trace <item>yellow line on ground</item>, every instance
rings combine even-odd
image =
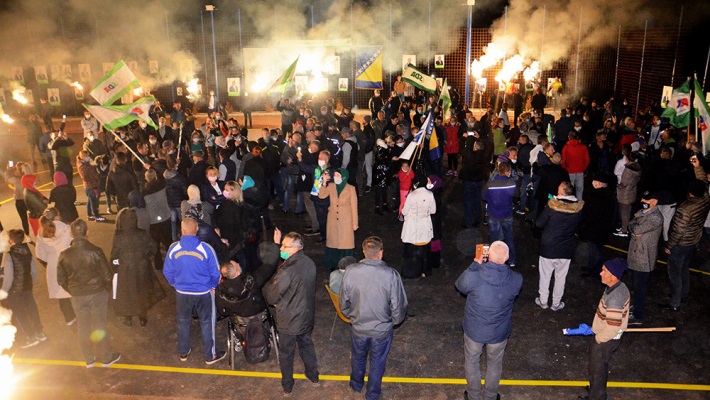
[[[37,189],[41,191],[41,189],[46,187],[54,183],[51,181],[37,187]],[[0,205],[2,205],[10,202],[14,200],[14,196],[13,198],[11,198],[0,201]],[[79,185],[75,185],[74,187],[76,188],[83,187],[83,183]],[[13,190],[14,190],[14,186],[10,185],[7,185]],[[72,175],[76,175],[79,173],[74,171]],[[45,172],[47,171],[42,171]]]
[[[114,364],[109,368],[136,371],[163,372],[171,373],[209,375],[280,379],[282,375],[278,372],[269,372],[247,371],[176,367],[143,365],[135,364]],[[710,391],[710,385],[643,382],[609,382],[607,386],[618,388],[651,389],[658,389],[692,391]],[[588,385],[588,381],[544,380],[504,380],[499,383],[506,386],[557,387],[584,387]],[[465,385],[467,380],[460,378],[424,378],[402,377],[384,377],[382,382],[394,383],[449,385]],[[79,367],[84,368],[86,363],[80,361],[13,358],[14,363],[26,364]],[[324,381],[349,381],[349,376],[343,375],[319,375],[320,379]],[[294,374],[295,379],[306,379],[304,374]]]
[[[628,251],[612,246],[608,245],[604,245],[604,247],[620,252],[627,254],[628,254]],[[705,271],[693,268],[689,268],[689,270],[695,272],[710,276],[710,272]],[[655,261],[660,264],[667,265],[667,261],[657,260]]]

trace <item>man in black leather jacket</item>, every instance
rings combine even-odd
[[[71,226],[71,233],[73,240],[70,247],[63,251],[59,256],[57,278],[59,285],[72,295],[71,301],[76,315],[80,347],[84,356],[87,368],[93,368],[97,357],[93,351],[92,335],[98,351],[98,359],[105,368],[120,360],[121,353],[112,353],[109,334],[107,328],[107,312],[109,295],[108,291],[111,287],[112,273],[106,257],[102,249],[94,245],[87,240],[88,228],[86,222],[81,219],[76,219]]]

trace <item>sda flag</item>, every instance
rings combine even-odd
[[[138,120],[142,120],[156,129],[158,128],[149,116],[149,112],[155,101],[154,97],[146,96],[128,105],[114,106],[100,106],[84,104],[84,107],[91,112],[104,127],[110,130],[114,130],[120,127],[127,125],[131,122]]]
[[[422,71],[418,69],[410,64],[404,71],[402,75],[402,80],[429,93],[435,93],[437,88],[437,84],[436,79],[426,74]]]
[[[284,72],[271,86],[266,92],[270,94],[273,90],[284,94],[286,86],[294,80],[296,68],[300,57],[300,54],[297,58]]]
[[[703,149],[703,154],[708,154],[708,150],[710,149],[710,108],[702,97],[702,89],[695,78],[695,91],[694,106],[698,117],[697,124],[698,130],[700,130],[701,134]]]
[[[94,89],[90,93],[97,102],[102,105],[111,105],[133,88],[140,85],[139,81],[134,74],[123,61],[120,61],[102,78]]]
[[[670,123],[675,127],[679,128],[688,126],[690,122],[690,85],[688,80],[682,85],[678,89],[674,89],[667,107],[662,114],[662,117],[666,117],[670,119]]]
[[[445,79],[442,88],[440,95],[440,99],[442,100],[443,106],[443,115],[445,118],[448,114],[449,109],[451,108],[452,102],[448,87],[447,79]]]
[[[368,46],[366,47],[358,47],[357,52],[356,74],[355,83],[355,88],[364,89],[383,89],[382,76],[382,46]]]

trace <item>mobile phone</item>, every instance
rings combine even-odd
[[[477,244],[476,247],[476,254],[475,259],[482,259],[483,263],[488,261],[488,257],[490,245],[488,244]]]
[[[300,146],[297,148],[298,152],[301,152],[301,147]]]
[[[13,161],[9,161],[8,164],[9,167],[14,167],[14,163]]]
[[[62,118],[65,119],[66,119],[66,115],[62,115]]]

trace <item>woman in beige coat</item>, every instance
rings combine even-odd
[[[346,169],[340,168],[334,174],[333,183],[329,183],[330,178],[329,174],[323,175],[327,186],[319,191],[319,198],[324,199],[329,198],[330,202],[327,218],[326,235],[325,267],[329,273],[336,269],[341,258],[348,256],[353,256],[355,244],[354,231],[358,229],[358,220],[357,197],[354,186],[347,184],[349,174]]]

